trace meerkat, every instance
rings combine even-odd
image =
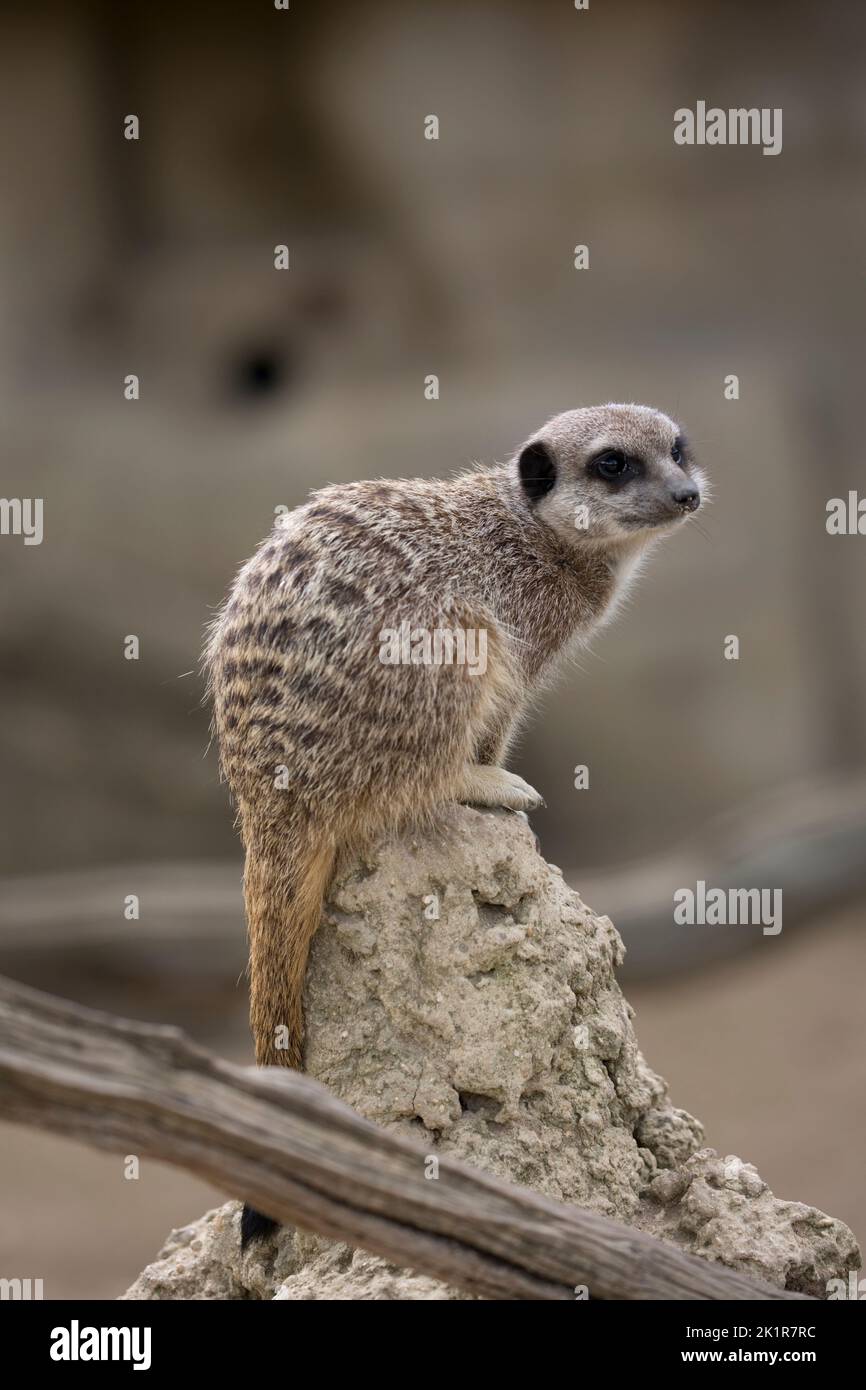
[[[529,811],[543,803],[537,791],[504,766],[512,741],[535,696],[547,686],[562,660],[613,616],[649,548],[700,507],[704,482],[677,423],[655,409],[639,405],[612,404],[568,411],[549,420],[504,464],[474,468],[447,479],[383,480],[328,486],[280,521],[239,574],[210,632],[206,658],[221,765],[234,799],[245,856],[244,889],[250,948],[250,1013],[258,1065],[303,1066],[302,993],[308,953],[338,855],[355,852],[387,830],[428,818],[446,802]],[[247,1207],[242,1222],[243,1243],[275,1225]],[[474,634],[475,661],[460,661],[458,635]],[[424,635],[451,634],[435,648]],[[394,645],[384,638],[397,632],[411,639]]]

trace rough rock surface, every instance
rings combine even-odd
[[[595,916],[538,853],[527,822],[513,814],[454,807],[431,832],[384,840],[365,861],[338,875],[311,955],[306,994],[308,1070],[347,1103],[373,1120],[423,1144],[563,1201],[589,1207],[668,1239],[680,1247],[791,1289],[826,1297],[826,1281],[860,1265],[856,1242],[847,1227],[810,1207],[776,1199],[751,1165],[702,1147],[701,1123],[669,1102],[665,1082],[648,1068],[639,1050],[629,1006],[614,979],[624,948],[609,918]],[[396,1269],[379,1258],[288,1229],[241,1257],[238,1246],[239,1204],[229,1203],[170,1236],[159,1256],[128,1291],[126,1298],[443,1299],[464,1297],[432,1279]]]

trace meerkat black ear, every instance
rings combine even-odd
[[[551,452],[544,443],[537,441],[526,446],[520,454],[518,465],[521,484],[529,502],[535,502],[554,488],[557,473],[555,460]]]

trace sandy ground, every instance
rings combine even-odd
[[[863,1246],[866,1242],[866,1042],[862,981],[866,972],[866,938],[862,909],[837,916],[818,928],[762,940],[753,954],[706,975],[677,982],[668,987],[632,987],[629,992],[642,1049],[653,1067],[667,1078],[675,1102],[703,1120],[708,1145],[752,1161],[778,1196],[810,1203],[849,1223]]]
[[[866,1047],[863,1032],[862,983],[866,969],[866,937],[860,916],[850,912],[813,931],[766,939],[752,956],[702,976],[681,977],[664,986],[631,987],[630,998],[637,1011],[637,1033],[651,1065],[668,1078],[675,1102],[703,1119],[709,1144],[754,1162],[777,1195],[809,1202],[847,1221],[861,1239],[866,1238],[866,1193],[863,1156],[866,1149]],[[144,1160],[138,1181],[124,1180],[122,1159],[18,1127],[0,1126],[0,1276],[43,1278],[45,1298],[112,1298],[121,1292],[156,1252],[166,1232],[224,1199],[216,1190],[166,1166]],[[229,1052],[244,1061],[234,1028]]]

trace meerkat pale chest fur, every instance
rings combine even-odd
[[[562,656],[611,617],[646,548],[700,505],[702,481],[676,423],[645,405],[608,405],[565,412],[545,424],[507,463],[441,480],[373,481],[326,488],[281,521],[242,570],[210,634],[207,657],[221,763],[236,802],[246,855],[245,892],[250,942],[252,1024],[258,1062],[302,1066],[302,990],[308,952],[336,856],[401,823],[431,815],[449,800],[530,811],[541,799],[527,783],[503,767],[514,731]]]

